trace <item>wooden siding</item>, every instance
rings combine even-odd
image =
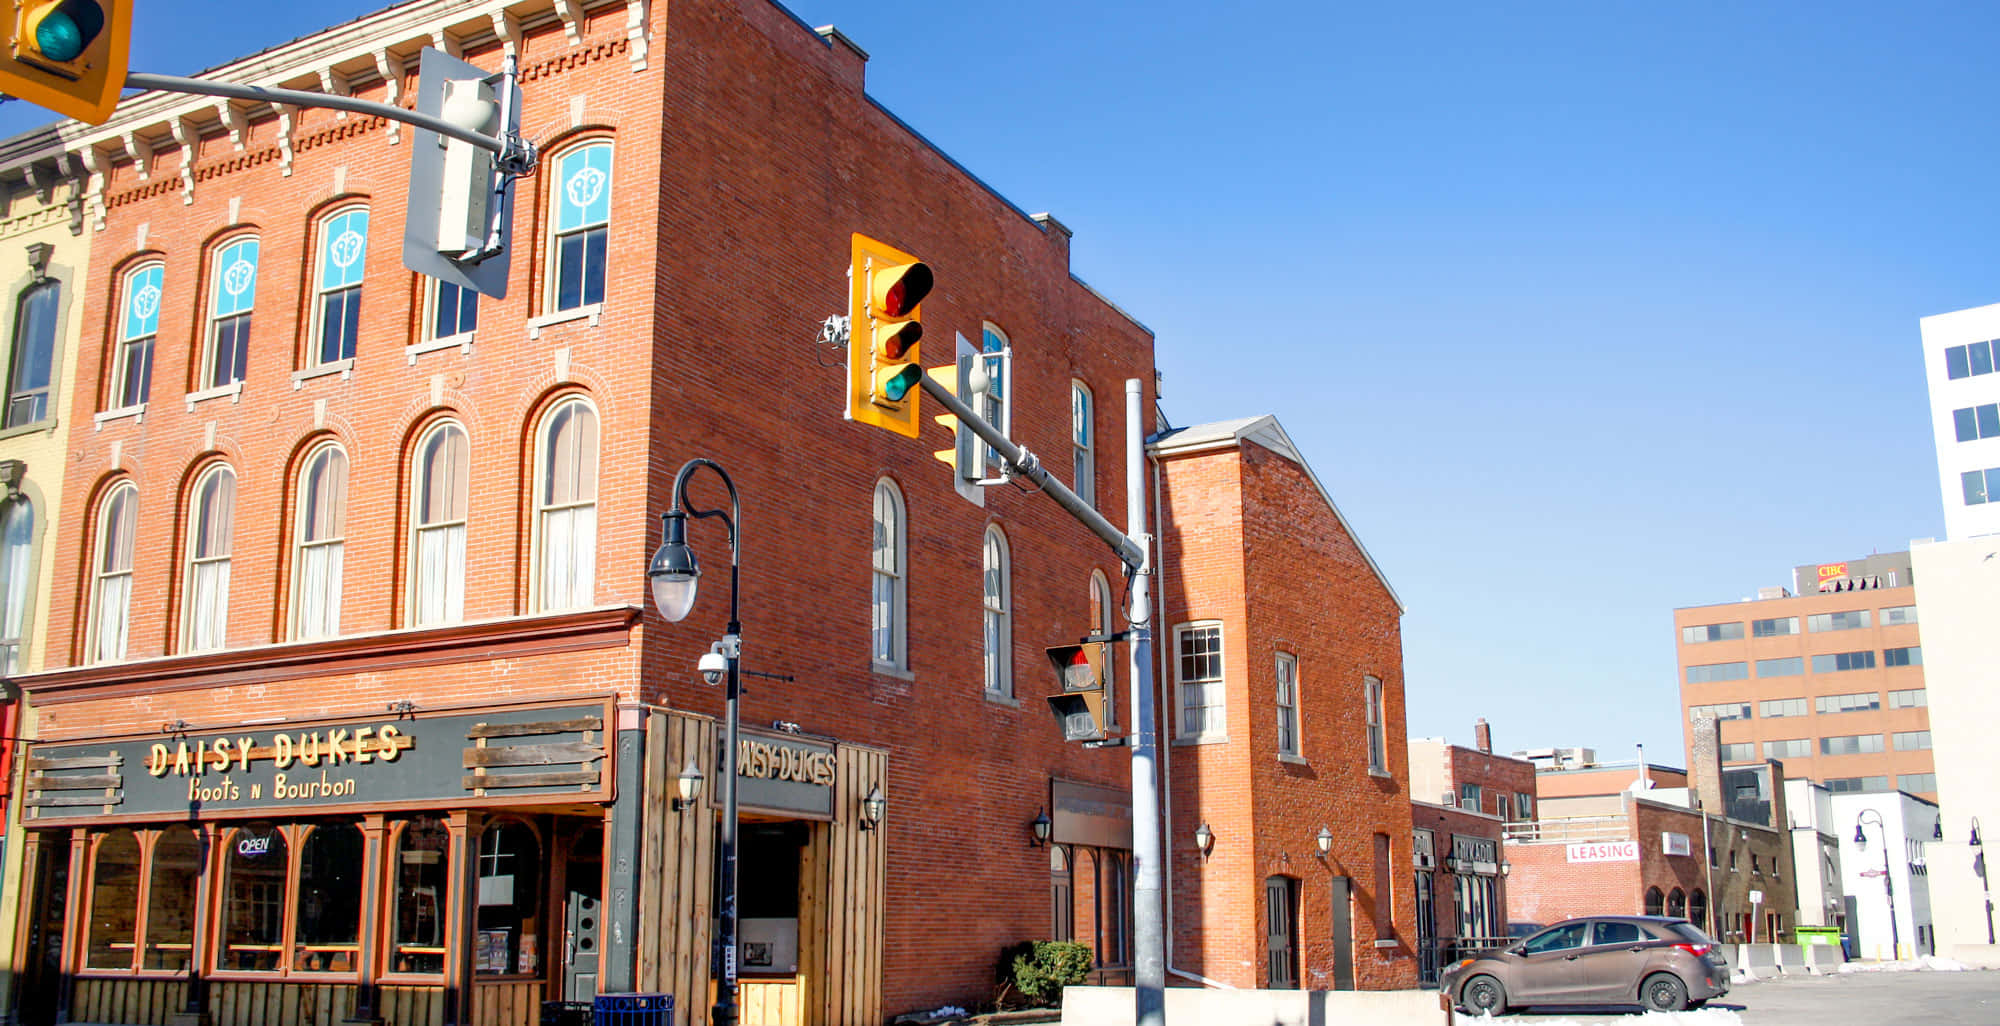
[[[872,788],[886,784],[886,752],[843,745],[838,749],[834,822],[813,830],[807,859],[808,879],[801,885],[811,903],[802,902],[800,922],[802,997],[810,1026],[844,1026],[882,1021],[882,1004],[886,862],[885,831],[893,828],[893,801],[882,825],[872,830],[859,829],[859,804]]]
[[[473,991],[473,1007],[470,1022],[476,1026],[538,1026],[540,1019],[540,1008],[544,987],[540,981],[510,981],[489,983],[481,982],[475,984]]]
[[[657,710],[647,720],[645,753],[640,922],[658,927],[640,930],[636,981],[641,992],[671,993],[675,998],[675,1026],[708,1026],[711,1002],[689,997],[710,994],[709,953],[712,940],[714,857],[717,823],[706,796],[698,805],[679,813],[672,808],[679,772],[693,755],[713,787],[717,724],[705,717]]]
[[[183,979],[98,978],[80,977],[75,982],[71,1013],[72,1020],[83,1022],[112,1022],[134,1026],[166,1026],[169,1016],[185,1007],[187,985]]]
[[[739,980],[739,1022],[745,1026],[803,1026],[801,1000],[802,989],[796,981],[782,980]]]

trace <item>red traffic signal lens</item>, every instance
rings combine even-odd
[[[904,317],[917,307],[933,288],[933,276],[928,266],[921,262],[916,262],[886,273],[893,276],[889,286],[881,291],[881,308],[883,315],[891,317]]]
[[[899,324],[883,333],[880,344],[880,352],[885,359],[900,360],[918,344],[923,334],[921,323],[913,321]]]

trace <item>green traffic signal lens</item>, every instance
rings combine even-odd
[[[73,61],[82,54],[86,43],[76,23],[63,11],[57,10],[42,19],[35,31],[36,46],[47,59],[64,62]]]
[[[922,369],[915,364],[910,364],[883,383],[883,393],[885,398],[893,402],[901,402],[922,376]]]

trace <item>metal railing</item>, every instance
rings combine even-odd
[[[1461,958],[1472,957],[1487,951],[1504,947],[1515,939],[1510,937],[1445,937],[1425,939],[1418,947],[1419,975],[1420,985],[1433,986],[1437,984],[1444,968]]]
[[[1509,822],[1503,824],[1503,841],[1508,844],[1577,843],[1619,841],[1631,839],[1629,817],[1622,815]]]

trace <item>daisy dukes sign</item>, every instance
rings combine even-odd
[[[1621,842],[1583,843],[1568,844],[1566,849],[1567,863],[1623,862],[1640,860],[1639,843],[1633,840]]]

